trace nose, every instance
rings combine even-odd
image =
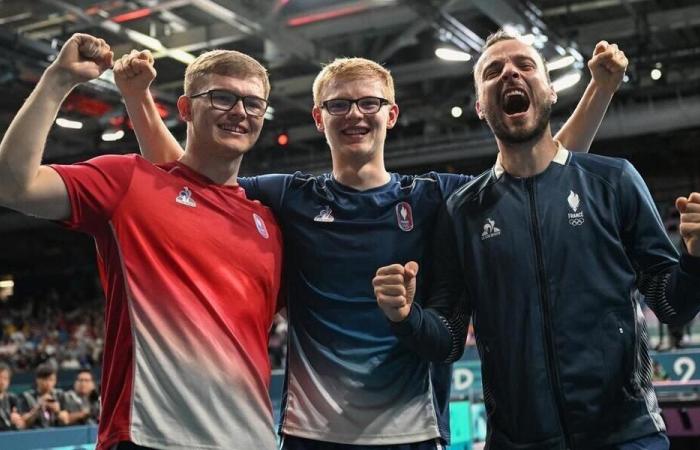
[[[239,98],[233,106],[232,109],[227,112],[228,115],[231,115],[241,117],[245,117],[247,114],[244,107],[243,102],[243,100]]]
[[[502,77],[505,82],[511,79],[517,79],[521,76],[519,71],[516,65],[510,62],[505,64],[502,73]]]
[[[356,102],[352,102],[354,103],[351,103],[349,111],[346,113],[346,117],[363,117],[364,115],[359,109],[359,107]]]

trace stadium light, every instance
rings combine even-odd
[[[64,128],[75,129],[82,129],[84,123],[60,117],[56,119],[55,123],[59,126]]]
[[[551,72],[557,70],[567,67],[573,64],[577,60],[573,55],[567,55],[562,57],[555,59],[547,63],[547,70]]]
[[[569,72],[551,83],[556,93],[568,88],[572,87],[580,81],[582,76],[580,71],[575,71],[573,72]]]
[[[109,131],[104,131],[101,137],[103,141],[107,142],[111,142],[119,140],[123,138],[125,134],[123,130],[119,129],[121,130]]]
[[[444,47],[440,47],[435,50],[435,55],[439,58],[443,60],[449,61],[464,62],[471,60],[471,55],[468,53],[460,50],[456,50],[452,48]]]

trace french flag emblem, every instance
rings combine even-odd
[[[395,209],[399,228],[404,231],[407,232],[412,230],[414,225],[412,213],[412,209],[410,204],[406,202],[401,202],[397,204]]]
[[[262,218],[258,215],[254,213],[253,216],[255,224],[260,235],[266,239],[270,238],[269,237],[269,234],[267,230],[264,222]]]

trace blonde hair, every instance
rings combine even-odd
[[[221,50],[219,49],[206,52],[196,58],[186,69],[184,83],[184,91],[185,95],[192,95],[196,89],[199,89],[202,82],[205,77],[210,74],[215,74],[225,76],[234,76],[244,78],[252,77],[257,78],[262,82],[265,94],[264,97],[267,98],[270,91],[270,85],[267,71],[257,60],[243,53],[233,50]]]
[[[315,105],[320,106],[322,99],[322,92],[331,82],[338,79],[349,80],[353,80],[370,78],[376,79],[384,84],[384,94],[390,103],[395,103],[395,91],[393,78],[388,70],[381,65],[373,61],[363,58],[354,57],[352,58],[337,58],[329,64],[325,65],[314,81],[313,86],[313,99]]]

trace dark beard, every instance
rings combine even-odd
[[[486,110],[486,120],[496,137],[501,141],[508,144],[520,144],[538,139],[543,135],[549,124],[552,106],[549,102],[543,102],[540,106],[540,111],[536,120],[534,128],[530,129],[520,128],[513,130],[508,129],[500,118],[491,118],[491,114]]]

